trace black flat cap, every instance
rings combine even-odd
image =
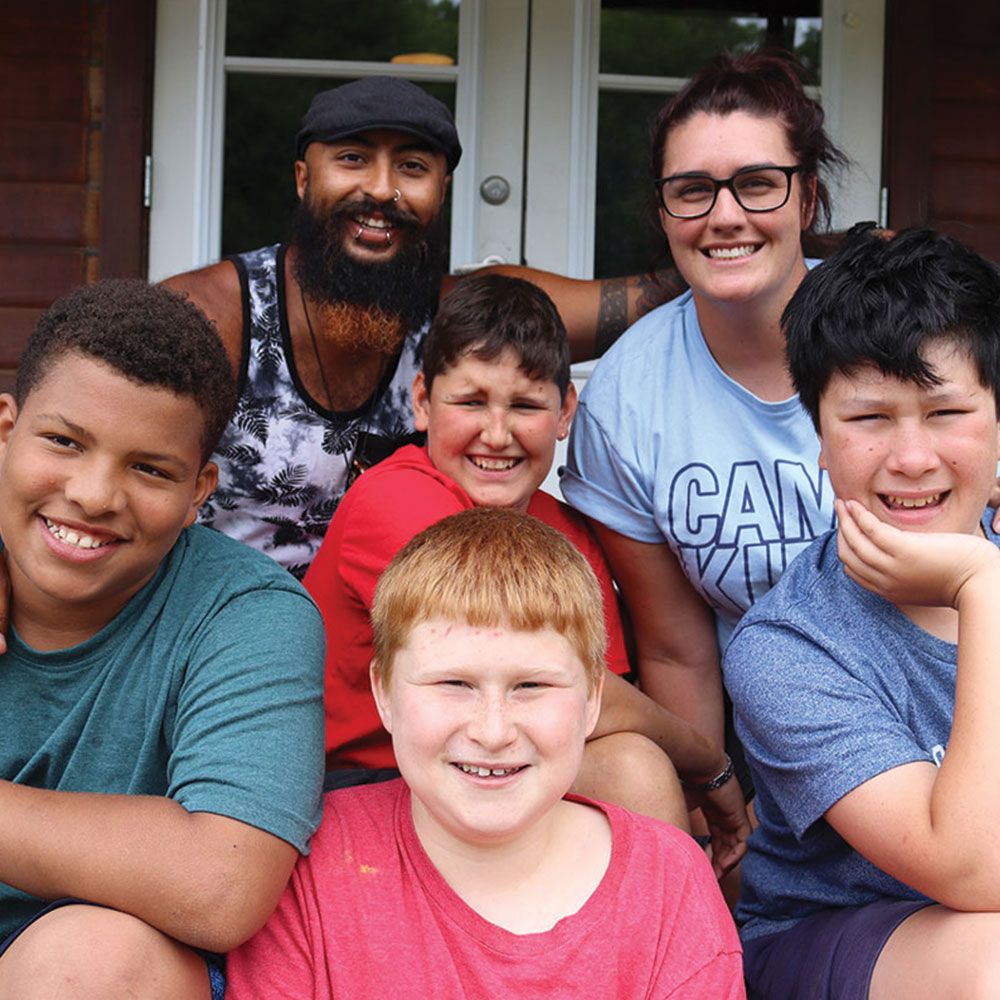
[[[307,146],[314,141],[329,142],[365,131],[380,129],[403,131],[419,137],[445,155],[450,174],[460,160],[462,150],[451,113],[444,104],[410,81],[386,76],[372,76],[317,93],[303,119],[296,140],[296,156],[302,159]]]

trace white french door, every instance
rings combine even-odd
[[[285,18],[312,16],[329,29],[329,47],[308,26],[282,50],[263,24],[263,41],[251,42],[251,14],[268,8],[245,0],[165,0],[159,4],[154,95],[150,277],[159,278],[280,237],[292,203],[291,140],[311,92],[368,73],[391,73],[412,79],[452,104],[465,152],[454,179],[451,204],[451,265],[457,267],[504,260],[581,277],[631,272],[649,263],[636,241],[647,237],[639,217],[649,197],[643,119],[690,74],[701,49],[685,56],[684,35],[706,30],[697,20],[719,17],[688,2],[684,12],[672,12],[673,5],[602,0],[380,0],[379,17],[369,16],[369,39],[362,38],[366,5],[346,0],[302,0]],[[838,224],[878,216],[880,180],[883,0],[822,0],[821,91],[831,129],[857,165],[836,200]],[[422,13],[454,22],[448,40],[435,40],[437,62],[388,61],[413,58],[404,38],[382,52],[378,45],[387,28]],[[752,34],[757,17],[728,17],[719,38]],[[274,164],[253,167],[255,144]],[[414,45],[429,44],[417,26]]]

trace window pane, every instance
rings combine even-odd
[[[349,81],[328,78],[278,77],[231,73],[227,74],[223,182],[222,254],[230,254],[286,239],[292,214],[297,203],[293,168],[295,157],[294,141],[301,119],[315,93]],[[454,112],[455,88],[453,84],[420,84]],[[445,233],[449,233],[450,197],[445,206]]]
[[[602,5],[600,71],[606,73],[677,77],[690,77],[710,58],[723,49],[741,49],[766,45],[793,50],[806,67],[806,84],[818,84],[819,78],[820,1],[794,4],[797,13],[814,6],[813,17],[783,15],[759,16],[752,6],[726,11],[684,8],[667,10],[674,4],[663,4],[655,8],[606,0]]]
[[[599,95],[596,222],[595,235],[595,278],[640,273],[651,268],[663,255],[665,240],[655,210],[655,199],[648,162],[649,125],[665,98],[662,94],[603,92]]]
[[[420,52],[444,55],[457,63],[458,14],[459,0],[299,0],[293,5],[280,3],[275,0],[227,0],[226,54],[255,57],[390,61],[393,56]]]

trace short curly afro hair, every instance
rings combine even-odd
[[[135,383],[165,389],[194,399],[203,415],[202,462],[209,458],[233,412],[236,396],[235,378],[225,350],[211,323],[198,308],[174,292],[138,280],[108,279],[79,288],[55,302],[39,321],[22,354],[15,384],[15,395],[19,408],[61,359],[73,353],[99,361]]]

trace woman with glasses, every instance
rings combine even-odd
[[[795,394],[785,366],[780,314],[812,263],[803,258],[802,236],[830,214],[827,192],[819,172],[847,162],[823,130],[823,109],[805,93],[791,62],[778,57],[755,53],[717,58],[663,107],[655,123],[652,155],[659,216],[674,261],[691,291],[646,315],[603,357],[581,398],[561,486],[568,500],[592,520],[632,613],[642,689],[718,741],[727,722],[719,666],[720,654],[736,621],[776,580],[792,558],[833,523],[833,497],[819,465],[817,437]]]

